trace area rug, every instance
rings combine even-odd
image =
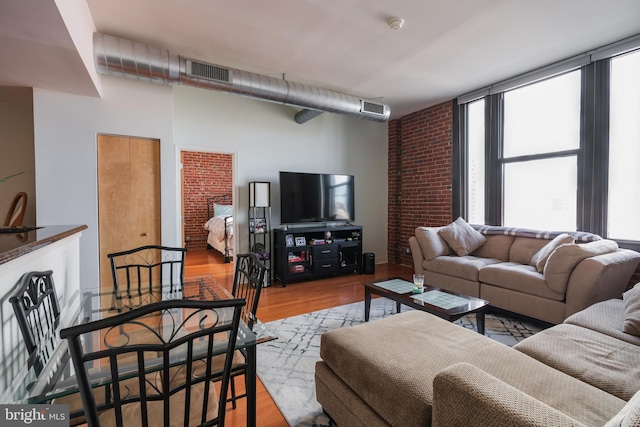
[[[301,427],[323,427],[329,425],[328,418],[324,415],[315,395],[314,368],[319,356],[320,337],[323,333],[335,329],[364,323],[364,302],[358,302],[270,322],[265,324],[279,339],[258,345],[257,366],[257,374],[290,426]],[[540,330],[538,326],[527,322],[495,314],[487,314],[485,318],[485,335],[495,340],[511,346]],[[395,314],[395,302],[384,298],[375,298],[371,302],[370,322]],[[468,315],[454,322],[464,327],[475,330],[476,315]],[[404,306],[402,310],[407,311],[412,309]]]

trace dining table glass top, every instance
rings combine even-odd
[[[26,380],[22,382],[23,386],[16,389],[12,400],[25,403],[45,403],[79,391],[66,340],[59,339],[59,330],[75,325],[113,316],[153,302],[178,299],[215,300],[233,299],[232,295],[226,288],[214,281],[196,278],[191,280],[187,279],[182,289],[172,289],[168,287],[158,286],[148,288],[117,291],[112,289],[98,288],[81,289],[74,294],[69,303],[63,310],[57,331],[55,353],[42,372],[38,376],[33,368],[29,369]],[[94,351],[132,338],[143,329],[157,335],[159,340],[170,340],[177,335],[185,334],[205,320],[210,321],[214,316],[218,322],[230,321],[232,317],[232,309],[216,310],[215,314],[200,311],[196,313],[194,308],[182,308],[165,312],[162,316],[146,319],[143,328],[121,328],[108,336],[98,336],[94,333],[82,337],[82,344],[86,352]],[[241,320],[235,345],[236,350],[246,348],[277,338],[259,321],[253,325],[253,331]],[[109,366],[96,366],[90,373],[92,386],[96,387],[110,383],[111,379]],[[130,371],[121,367],[118,372],[121,379],[137,375],[137,367],[132,365]],[[172,362],[176,365],[187,362],[177,348]],[[222,354],[227,348],[225,340],[219,340],[219,349],[214,349],[214,354]],[[161,368],[160,360],[155,368],[153,360],[149,360],[146,366],[149,371]],[[207,355],[204,347],[201,353],[196,352],[193,357],[197,360],[198,354]]]

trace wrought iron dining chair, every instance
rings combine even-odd
[[[264,281],[265,274],[267,274],[267,268],[254,253],[237,254],[236,260],[232,295],[237,298],[242,298],[246,300],[246,304],[242,311],[242,318],[249,328],[253,329],[254,324],[257,320],[257,315],[258,305]],[[246,388],[246,371],[247,367],[246,356],[246,352],[243,348],[242,350],[237,350],[234,354],[231,378],[231,395],[228,401],[232,402],[232,408],[236,409],[236,400],[246,397],[246,393],[240,395],[236,395],[235,382],[235,378],[239,376],[245,376],[245,390]]]
[[[68,341],[72,360],[75,368],[88,426],[112,425],[193,426],[224,425],[226,401],[232,361],[242,308],[246,304],[242,298],[210,301],[177,299],[151,303],[114,316],[60,330],[60,336]],[[99,367],[108,372],[108,381],[112,382],[113,397],[98,415],[91,379],[97,376]],[[82,342],[90,337],[100,337],[99,349],[84,351]],[[212,365],[213,355],[223,351],[225,364],[219,369]],[[145,331],[137,335],[138,341],[134,343],[129,340],[131,331]],[[223,380],[218,394],[213,381],[213,377]],[[123,388],[122,384],[127,381],[130,387]]]
[[[33,369],[37,376],[41,374],[48,363],[52,364],[50,371],[60,376],[63,371],[59,368],[65,366],[69,359],[69,352],[57,352],[62,341],[58,335],[61,311],[53,279],[53,271],[47,271],[25,273],[21,278],[18,285],[9,299],[11,304],[28,353],[28,366]],[[80,397],[77,393],[56,399],[52,402],[58,404],[68,404],[71,416],[70,425],[77,425],[85,422],[81,412],[82,408]],[[55,356],[60,359],[51,359]]]
[[[17,287],[9,299],[14,311],[29,357],[29,366],[34,368],[38,376],[54,354],[60,340],[57,335],[57,330],[60,320],[60,307],[51,271],[25,273],[21,278]]]
[[[128,294],[147,294],[161,285],[169,286],[170,291],[182,291],[184,284],[184,271],[185,259],[187,248],[182,248],[152,245],[148,245],[129,250],[113,253],[107,255],[110,261],[114,290],[118,292],[126,290]]]

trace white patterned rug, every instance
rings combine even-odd
[[[313,426],[328,426],[328,420],[315,398],[314,368],[319,356],[320,337],[325,332],[335,329],[364,323],[364,302],[360,302],[304,314],[267,323],[266,326],[278,336],[277,340],[258,345],[257,366],[258,375],[290,426],[302,427]],[[511,346],[523,339],[541,330],[541,328],[533,324],[499,315],[487,314],[485,321],[485,335],[504,344]],[[395,302],[384,298],[374,298],[371,303],[370,322],[392,315],[395,311]],[[468,315],[454,322],[464,327],[475,330],[476,315]],[[402,310],[407,311],[412,309],[403,305]]]

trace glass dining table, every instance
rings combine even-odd
[[[168,287],[158,286],[152,289],[120,291],[96,288],[82,289],[74,294],[67,306],[63,308],[59,326],[56,332],[67,327],[112,316],[152,302],[174,299],[224,300],[233,298],[232,294],[224,287],[208,276],[188,278],[181,290]],[[12,400],[16,403],[38,404],[47,403],[78,392],[78,387],[66,340],[60,340],[58,334],[54,353],[38,376],[35,369],[30,368],[21,384],[13,393]],[[256,322],[251,330],[245,322],[241,321],[235,346],[236,350],[245,349],[247,366],[246,370],[247,426],[256,426],[256,345],[276,339],[275,335],[266,328],[263,323]],[[110,384],[110,374],[108,370],[92,374],[92,386],[98,387]],[[100,340],[84,339],[85,352],[100,347]],[[186,359],[173,362],[186,364]],[[221,347],[220,354],[226,349]]]

